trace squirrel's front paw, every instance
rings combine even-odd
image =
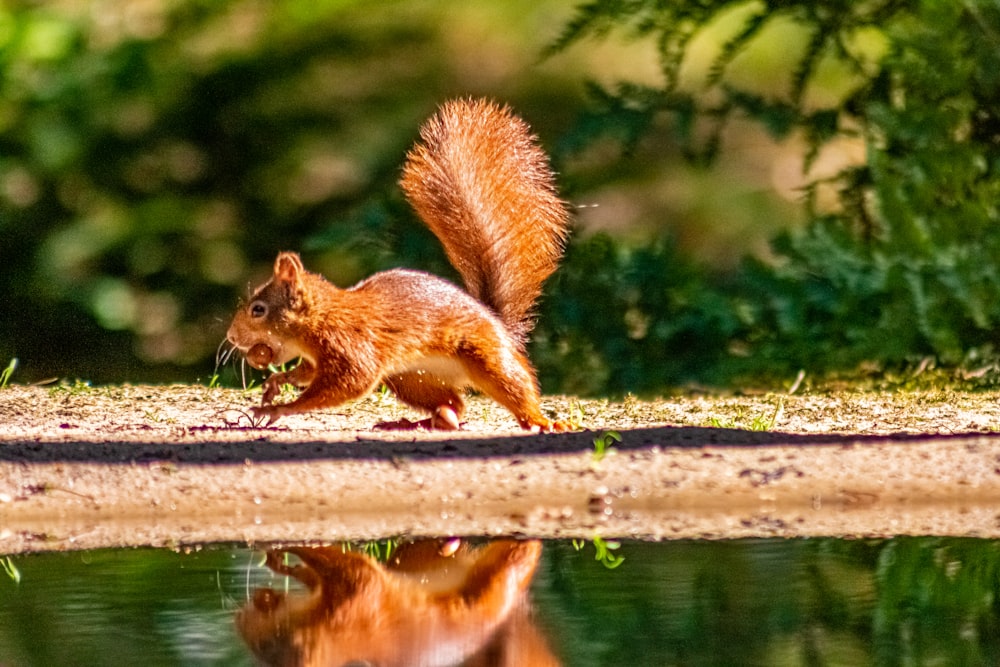
[[[266,427],[271,425],[279,419],[283,412],[280,405],[264,405],[251,408],[252,418],[255,427]]]
[[[270,406],[276,397],[280,394],[283,383],[284,383],[283,374],[275,373],[268,377],[263,383],[262,406]]]

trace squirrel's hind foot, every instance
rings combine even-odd
[[[549,420],[545,419],[537,421],[521,423],[522,428],[533,432],[544,433],[561,433],[579,429],[579,426],[570,421],[562,420]]]

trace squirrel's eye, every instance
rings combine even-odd
[[[257,318],[261,318],[266,316],[268,312],[268,308],[265,302],[259,300],[253,302],[250,306],[249,310],[252,317]]]

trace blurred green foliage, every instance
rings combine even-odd
[[[870,359],[892,363],[927,354],[957,365],[969,351],[993,345],[1000,320],[1000,48],[1000,8],[993,4],[887,0],[863,3],[817,2],[661,2],[637,0],[620,3],[593,2],[582,6],[555,48],[616,31],[657,43],[665,85],[656,86],[625,82],[599,93],[609,131],[639,142],[661,114],[673,118],[672,129],[691,160],[709,163],[721,153],[725,128],[739,118],[753,119],[777,138],[798,138],[805,148],[804,202],[808,219],[804,228],[783,230],[772,243],[772,259],[749,258],[722,291],[696,274],[690,281],[678,276],[670,258],[635,255],[622,287],[598,285],[603,295],[673,293],[673,297],[641,305],[636,295],[634,320],[652,323],[642,341],[625,345],[637,357],[653,359],[654,374],[682,354],[693,363],[705,343],[718,354],[701,357],[705,369],[725,375],[765,367],[788,374],[798,367],[819,371],[849,367]],[[778,78],[753,79],[748,63],[778,37],[783,37]],[[845,140],[863,148],[863,157],[817,175],[827,148]],[[709,65],[698,73],[689,58],[706,30],[717,37]],[[634,289],[643,269],[670,277],[651,291]],[[730,363],[722,358],[726,350],[745,355],[751,364]],[[626,373],[657,381],[626,364]]]
[[[975,3],[905,2],[593,2],[574,9],[571,0],[521,1],[480,8],[440,0],[376,3],[142,1],[113,12],[98,4],[15,3],[0,9],[0,267],[0,359],[19,358],[18,380],[82,376],[98,382],[210,377],[214,352],[238,299],[281,249],[302,250],[309,265],[342,285],[389,266],[414,266],[454,277],[434,239],[416,222],[395,186],[401,162],[423,119],[447,96],[485,94],[511,103],[533,126],[552,153],[567,199],[588,208],[597,203],[613,221],[611,234],[577,232],[543,302],[532,354],[546,389],[586,393],[658,392],[675,385],[848,368],[868,359],[891,363],[931,354],[950,364],[991,343],[1000,317],[1000,237],[996,226],[1000,160],[1000,9]],[[733,168],[741,159],[773,150],[746,147],[746,118],[805,155],[801,195],[806,222],[752,190],[762,182],[754,167]],[[582,80],[620,78],[602,46],[652,44],[659,70],[652,76],[632,55],[619,56],[619,71],[636,73],[637,80],[582,86]],[[665,205],[665,191],[690,192],[713,180],[691,211]],[[689,249],[692,234],[745,262],[700,257]],[[744,223],[757,230],[778,230],[770,253],[758,254]],[[856,146],[859,158],[829,166],[828,149],[840,142]],[[581,207],[581,224],[594,216]],[[683,155],[696,170],[677,165]]]
[[[990,541],[904,538],[891,541],[879,552],[875,576],[880,595],[873,615],[873,636],[878,664],[953,664],[982,665],[995,664],[1000,657],[1000,545]]]
[[[402,203],[394,185],[404,155],[423,119],[448,95],[480,93],[517,66],[496,52],[482,55],[493,60],[475,66],[452,52],[456,37],[445,20],[447,7],[435,2],[180,2],[151,0],[114,8],[88,3],[59,5],[20,3],[0,9],[0,118],[0,298],[6,317],[0,336],[0,356],[20,358],[25,377],[78,374],[98,381],[210,374],[212,355],[248,282],[260,278],[279,249],[311,250],[311,263],[340,282],[357,280],[367,271],[424,256],[431,241]],[[538,13],[523,2],[510,4],[500,15],[522,34],[532,31]],[[490,19],[455,10],[450,18],[469,30]],[[557,100],[560,89],[542,76],[533,84]],[[530,109],[531,90],[507,86]]]
[[[627,561],[613,572],[580,558],[568,543],[547,544],[547,567],[536,576],[534,599],[541,620],[567,663],[577,666],[650,665],[993,665],[1000,659],[1000,544],[988,540],[899,537],[887,540],[755,540],[646,543],[624,542],[621,549]]]

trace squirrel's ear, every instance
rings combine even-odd
[[[289,252],[282,252],[277,256],[274,267],[274,277],[282,282],[294,283],[298,282],[300,273],[304,272],[304,267],[299,256],[295,253]]]

